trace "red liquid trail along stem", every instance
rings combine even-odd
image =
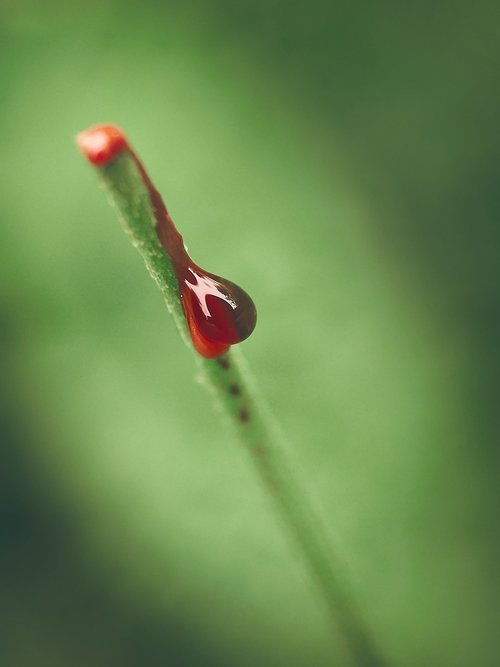
[[[180,298],[193,344],[198,353],[207,359],[221,356],[228,351],[229,347],[246,339],[252,333],[256,323],[256,311],[253,301],[245,291],[230,281],[208,272],[193,262],[186,251],[182,237],[174,225],[161,196],[155,188],[138,157],[129,144],[122,131],[114,125],[97,125],[78,136],[78,145],[89,161],[97,167],[103,167],[119,155],[126,151],[135,162],[148,193],[153,211],[157,236],[170,259],[178,280]]]

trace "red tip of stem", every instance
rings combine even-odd
[[[103,124],[93,126],[87,130],[77,135],[77,145],[86,158],[95,166],[102,167],[112,160],[127,147],[127,142],[121,129],[116,126]]]

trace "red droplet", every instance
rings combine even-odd
[[[77,145],[90,162],[96,166],[104,166],[113,159],[123,150],[127,147],[127,142],[123,133],[118,127],[111,125],[96,125],[81,133],[77,137]]]
[[[201,269],[188,258],[190,263],[184,268],[184,276],[180,285],[181,300],[194,346],[201,355],[208,358],[217,357],[226,352],[230,345],[236,344],[246,339],[252,332],[256,323],[256,310],[253,302],[246,292],[233,283]]]
[[[195,264],[188,255],[181,235],[176,228],[159,193],[155,188],[138,157],[129,145],[122,131],[114,125],[97,125],[80,134],[77,139],[79,147],[93,165],[103,167],[125,149],[136,164],[149,194],[156,223],[156,232],[161,243],[170,258],[178,280],[180,297],[193,344],[198,353],[207,358],[219,357],[227,351],[230,346],[244,340],[252,333],[256,323],[256,310],[253,302],[246,292],[232,282],[205,271]]]

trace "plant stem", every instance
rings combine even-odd
[[[193,350],[201,373],[202,381],[215,397],[221,413],[249,454],[273,504],[291,533],[306,565],[323,597],[345,649],[353,664],[362,667],[380,667],[385,664],[357,607],[351,600],[340,565],[333,557],[332,547],[327,543],[325,531],[315,515],[307,495],[298,484],[286,458],[281,434],[262,399],[251,382],[239,350],[231,351],[216,359],[204,359]],[[155,228],[155,220],[149,193],[138,165],[126,149],[104,165],[95,165],[102,181],[119,213],[122,223],[132,242],[142,256],[148,271],[160,289],[166,304],[184,341],[191,347],[175,272],[168,256],[158,239]]]
[[[215,362],[208,360],[201,360],[203,375],[210,390],[214,393],[223,414],[230,423],[239,440],[248,452],[263,483],[275,507],[289,530],[308,569],[325,601],[345,651],[351,657],[353,664],[364,667],[381,667],[384,663],[372,639],[368,628],[347,592],[341,565],[333,557],[332,547],[327,540],[324,527],[317,518],[307,494],[298,482],[287,459],[285,444],[280,430],[249,377],[245,362],[239,349],[235,349]],[[236,386],[238,390],[236,397],[233,390]]]

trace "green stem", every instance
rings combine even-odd
[[[327,542],[324,529],[318,521],[307,497],[295,479],[285,455],[281,435],[261,397],[251,384],[240,351],[232,351],[217,359],[204,359],[193,350],[200,369],[203,382],[214,395],[224,417],[250,456],[271,500],[287,526],[319,590],[322,594],[345,648],[353,663],[361,667],[379,667],[384,664],[359,611],[351,600],[340,565],[333,559],[331,546]],[[127,151],[123,152],[110,162],[97,170],[119,213],[123,226],[143,258],[147,268],[160,290],[184,341],[191,346],[179,295],[177,279],[169,258],[159,242],[155,229],[155,221],[149,194],[136,164]]]

